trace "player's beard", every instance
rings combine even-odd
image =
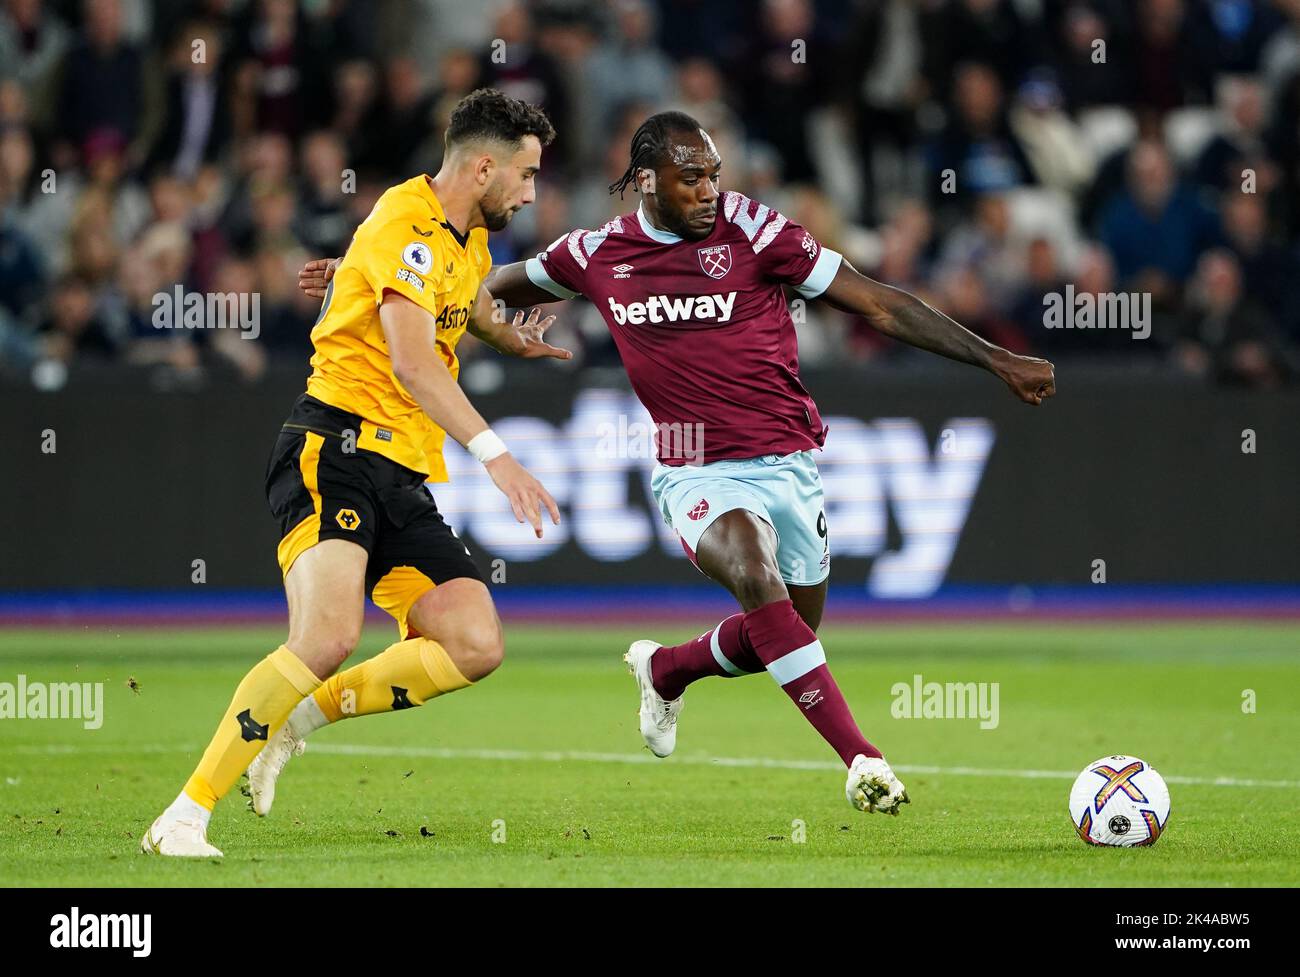
[[[514,213],[514,209],[503,205],[504,195],[498,183],[494,182],[485,194],[480,204],[485,225],[488,231],[493,232],[502,230],[507,226]]]
[[[675,214],[670,215],[662,211],[659,216],[662,223],[666,225],[665,229],[686,240],[702,240],[712,233],[714,225],[711,221],[707,227],[702,228],[690,222],[685,213]]]

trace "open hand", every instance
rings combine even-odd
[[[552,314],[540,319],[540,308],[533,308],[525,321],[523,311],[516,312],[512,325],[517,342],[515,354],[524,358],[552,357],[564,360],[571,359],[573,355],[571,351],[550,345],[543,340],[544,333],[554,322],[556,317]]]
[[[326,295],[327,286],[342,259],[342,257],[330,259],[315,259],[310,261],[299,271],[298,280],[298,287],[308,295],[317,298],[322,298]]]
[[[506,453],[486,463],[485,468],[499,489],[505,494],[518,521],[531,523],[538,539],[543,537],[541,512],[543,507],[549,512],[553,525],[559,525],[560,515],[556,502],[544,486],[510,454]]]

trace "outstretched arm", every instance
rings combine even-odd
[[[504,312],[504,301],[495,298],[485,285],[481,285],[475,302],[473,314],[467,328],[471,334],[500,353],[519,356],[523,358],[552,357],[560,359],[572,359],[571,351],[552,346],[543,340],[545,332],[555,320],[554,314],[540,319],[540,309],[534,307],[525,321],[523,311],[515,313],[512,322],[507,322]],[[503,302],[503,307],[499,312],[496,306],[497,301]],[[548,296],[548,301],[554,301],[554,296]]]
[[[425,309],[401,295],[389,292],[380,306],[379,314],[392,365],[393,375],[431,420],[467,448],[489,430],[487,423],[470,402],[438,354],[434,342],[436,326],[433,316]],[[544,509],[550,513],[553,524],[559,525],[559,511],[552,497],[536,478],[519,464],[497,437],[498,449],[484,461],[485,468],[497,486],[507,497],[518,521],[531,523],[538,538],[543,536],[541,514]]]
[[[842,260],[836,275],[821,297],[839,309],[864,316],[875,329],[907,344],[986,369],[1001,378],[1022,401],[1036,406],[1055,393],[1054,370],[1051,363],[1041,358],[1021,356],[989,343],[911,294],[862,276],[847,260]]]
[[[509,265],[492,269],[484,282],[489,291],[508,306],[516,308],[559,301],[557,296],[533,284],[526,274],[526,262],[516,262]],[[319,258],[308,261],[298,273],[298,287],[312,297],[323,298],[329,283],[342,260],[342,256],[334,258]]]
[[[468,332],[499,352],[526,358],[549,357],[571,360],[573,353],[543,342],[544,333],[554,321],[554,315],[540,320],[540,310],[535,307],[525,321],[522,312],[516,313],[512,323],[507,323],[503,314],[498,316],[495,301],[501,301],[503,306],[516,307],[556,302],[557,296],[533,284],[526,274],[524,262],[517,262],[492,271],[479,290]],[[299,273],[298,287],[312,297],[323,298],[342,257],[314,259],[306,263]]]
[[[526,272],[526,262],[518,261],[511,264],[493,268],[485,280],[484,285],[496,299],[504,302],[507,307],[519,308],[560,301],[560,297],[533,283]]]
[[[561,297],[533,283],[526,272],[526,262],[521,261],[493,269],[483,283],[490,293],[509,307],[518,308],[560,301]],[[323,298],[328,284],[343,257],[328,259],[324,258],[309,260],[299,272],[298,285],[305,293],[317,298]]]

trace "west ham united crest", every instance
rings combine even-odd
[[[729,271],[732,264],[731,249],[727,244],[698,249],[698,255],[702,270],[712,278],[721,280]]]

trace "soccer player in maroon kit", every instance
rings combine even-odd
[[[782,288],[862,316],[886,336],[991,371],[1023,401],[1036,406],[1055,392],[1052,364],[993,346],[912,295],[862,276],[841,255],[820,245],[806,230],[765,205],[719,187],[721,160],[712,140],[693,118],[679,112],[662,112],[647,119],[633,135],[629,170],[610,192],[636,189],[642,205],[594,230],[574,230],[534,258],[495,270],[485,284],[494,296],[515,308],[583,294],[603,313],[636,393],[655,423],[657,460],[651,489],[696,567],[734,595],[742,610],[691,642],[669,648],[648,640],[634,642],[625,657],[641,692],[640,729],[648,747],[659,757],[673,752],[684,689],[697,679],[768,672],[849,768],[845,796],[858,810],[896,814],[908,795],[876,747],[863,736],[832,676],[815,632],[822,618],[829,574],[829,550],[821,484],[811,452],[824,444],[826,431],[814,402],[799,379],[796,334]],[[323,289],[326,261],[304,268],[302,288]]]

